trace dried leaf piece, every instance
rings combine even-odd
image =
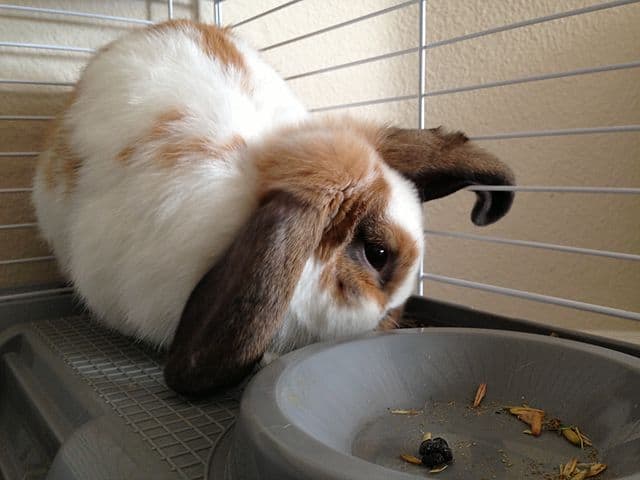
[[[544,415],[545,412],[543,410],[537,409],[524,405],[522,406],[513,406],[505,407],[509,412],[515,415],[516,415],[527,412],[532,412],[539,413]]]
[[[581,438],[584,445],[589,446],[593,446],[593,445],[590,439],[582,432],[577,428],[579,427],[575,427],[576,432],[580,435]]]
[[[552,418],[544,423],[544,428],[551,431],[559,431],[562,426],[562,423],[560,419],[556,418]]]
[[[445,464],[441,466],[433,469],[429,470],[429,473],[439,473],[446,469],[448,466],[449,465]]]
[[[522,421],[530,425],[532,434],[533,436],[540,436],[545,413],[543,410],[527,407],[507,407],[508,411]]]
[[[476,393],[473,404],[473,408],[477,408],[479,406],[486,394],[487,388],[487,384],[485,383],[481,383],[478,387]]]
[[[607,465],[606,464],[598,463],[593,463],[595,464],[591,464],[591,465],[587,471],[587,478],[594,477],[598,475],[604,471],[607,467]]]
[[[561,427],[560,431],[565,438],[571,443],[583,449],[585,445],[592,446],[592,443],[588,437],[581,432],[577,427],[573,426],[566,427]]]
[[[408,454],[402,453],[404,454],[400,454],[400,458],[406,462],[409,463],[416,465],[421,465],[422,463],[421,459],[418,458],[410,454]]]
[[[568,427],[566,428],[562,428],[561,431],[562,435],[571,443],[574,445],[582,447],[582,443],[580,439],[580,437],[572,428]]]
[[[391,414],[400,415],[418,415],[423,413],[423,411],[422,410],[412,409],[391,409],[390,412]]]
[[[585,480],[587,477],[587,471],[585,470],[577,470],[575,474],[570,477],[569,476],[570,480]]]
[[[429,440],[431,440],[432,436],[431,432],[427,432],[423,434],[422,439],[423,442]]]
[[[573,473],[576,469],[577,463],[577,458],[572,458],[571,460],[564,465],[561,466],[561,470],[560,473],[561,477],[565,478],[569,478]]]

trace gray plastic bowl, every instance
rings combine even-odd
[[[551,337],[493,330],[432,328],[369,335],[356,340],[314,345],[285,356],[260,372],[246,389],[236,427],[215,450],[210,461],[209,478],[217,480],[272,479],[402,479],[431,477],[441,479],[535,479],[558,472],[558,465],[576,456],[581,461],[601,461],[609,467],[598,479],[640,479],[640,359],[599,347]],[[504,411],[503,406],[524,404],[545,410],[549,416],[577,426],[590,437],[596,449],[575,447],[555,432],[545,432],[538,438],[522,433],[528,426]],[[425,467],[407,464],[398,457],[400,453],[416,454],[424,432],[445,438],[453,450],[454,463],[441,473],[431,475]],[[487,394],[479,409],[469,408],[479,383],[488,383]],[[389,409],[418,409],[424,412],[417,415],[393,415]]]

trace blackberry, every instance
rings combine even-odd
[[[433,468],[451,463],[453,456],[447,441],[440,437],[426,440],[421,443],[419,451],[423,464],[429,468]]]

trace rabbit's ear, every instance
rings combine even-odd
[[[415,184],[423,202],[443,197],[467,186],[478,184],[503,186],[514,184],[514,176],[510,169],[496,158],[478,147],[460,132],[446,133],[440,128],[427,130],[388,128],[383,131],[378,144],[378,149],[387,164],[398,171]],[[477,191],[477,200],[471,215],[472,221],[477,225],[488,225],[498,220],[508,212],[513,200],[513,193],[508,191]]]
[[[192,293],[185,307],[172,345],[164,372],[167,385],[178,392],[189,395],[198,394],[236,383],[246,376],[261,358],[282,320],[306,261],[319,244],[326,221],[322,209],[303,204],[289,193],[273,192],[256,211],[233,243],[201,280]]]

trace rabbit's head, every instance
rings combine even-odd
[[[410,130],[378,126],[346,118],[314,120],[280,130],[248,147],[247,157],[256,167],[258,182],[258,207],[226,252],[197,285],[184,309],[165,372],[168,384],[178,391],[193,393],[235,382],[249,370],[267,349],[280,353],[314,341],[329,339],[374,329],[391,310],[403,304],[415,284],[423,245],[422,202],[440,198],[472,184],[513,185],[513,175],[505,165],[467,140],[463,134],[432,130]],[[507,213],[514,197],[511,192],[479,192],[470,218],[477,225],[491,224]]]

